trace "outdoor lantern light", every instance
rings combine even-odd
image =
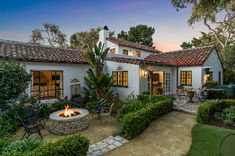
[[[146,79],[148,72],[146,69],[144,72],[144,76]]]

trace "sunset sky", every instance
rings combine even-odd
[[[27,42],[30,40],[30,36],[32,29],[37,27],[41,28],[42,23],[51,23],[59,25],[62,31],[67,34],[68,41],[71,34],[75,32],[89,30],[90,28],[108,26],[110,30],[114,31],[118,33],[122,30],[128,31],[129,27],[141,24],[146,24],[155,28],[154,41],[156,48],[160,50],[165,51],[180,49],[180,44],[184,41],[189,41],[194,37],[198,37],[201,31],[208,31],[201,23],[197,24],[192,27],[187,25],[187,20],[191,13],[191,8],[182,9],[178,13],[172,5],[170,0],[83,0],[85,1],[79,0],[1,0],[0,9],[0,39],[4,39]]]

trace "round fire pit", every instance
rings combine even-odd
[[[59,135],[63,135],[72,134],[85,129],[88,127],[88,116],[89,112],[85,109],[71,108],[70,111],[77,112],[72,116],[65,116],[61,114],[64,114],[64,110],[60,110],[50,114],[49,119],[49,131],[54,134]]]

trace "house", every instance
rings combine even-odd
[[[149,91],[161,95],[175,94],[178,87],[182,86],[197,90],[203,86],[208,81],[214,80],[223,85],[223,70],[222,63],[218,54],[217,49],[213,46],[208,46],[184,50],[181,50],[169,52],[162,52],[150,47],[114,38],[110,38],[108,35],[109,33],[107,27],[101,31],[99,35],[99,42],[103,43],[105,47],[110,48],[110,52],[108,60],[106,62],[106,66],[105,71],[114,77],[113,88],[114,92],[119,94],[121,98],[131,94],[137,95],[145,91]]]
[[[213,80],[223,84],[223,67],[217,51],[214,46],[209,46],[191,49],[168,52],[162,52],[147,46],[110,37],[109,36],[108,28],[106,26],[99,34],[99,42],[102,42],[106,48],[110,48],[104,71],[113,76],[113,86],[112,88],[115,94],[118,93],[120,98],[124,98],[131,94],[137,95],[145,91],[149,91],[160,95],[175,94],[177,87],[182,86],[198,89],[208,81]],[[53,99],[66,96],[70,98],[75,94],[79,94],[83,91],[84,83],[84,78],[89,67],[82,51],[71,49],[56,48],[52,47],[14,41],[0,40],[0,58],[5,59],[15,59],[25,64],[27,71],[32,74],[32,80],[26,92],[30,95],[36,95],[40,93],[41,99]]]

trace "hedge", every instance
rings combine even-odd
[[[158,117],[171,111],[172,111],[173,101],[170,99],[164,99],[166,100],[155,102],[151,102],[144,104],[139,103],[136,107],[134,104],[131,104],[131,106],[126,106],[122,109],[120,110],[123,114],[119,114],[118,118],[119,124],[119,133],[124,137],[130,139],[136,136],[142,132],[151,122],[152,121]],[[131,112],[126,112],[126,114],[123,113],[124,108],[125,109],[127,110],[127,107],[130,111]],[[131,110],[130,108],[130,107],[135,107]],[[134,109],[137,108],[139,109]]]
[[[27,155],[32,156],[66,156],[86,156],[89,146],[89,140],[86,138],[80,135],[74,135],[76,136],[69,137],[58,141],[54,143],[47,143],[42,145],[38,147]]]
[[[210,118],[215,112],[223,110],[223,109],[232,106],[230,105],[235,105],[235,100],[229,99],[224,99],[222,100],[215,100],[206,102],[199,106],[197,113],[197,114],[196,118],[198,123],[208,123],[208,122]]]

